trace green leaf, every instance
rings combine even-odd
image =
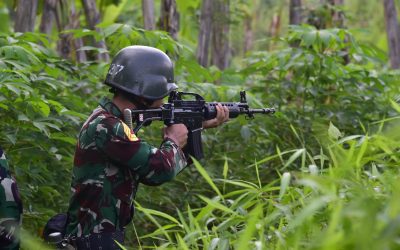
[[[57,112],[58,113],[60,114],[61,112],[66,111],[68,110],[59,102],[52,100],[48,100],[47,102],[53,107],[54,107]]]
[[[2,55],[7,59],[15,59],[20,60],[25,63],[34,64],[41,64],[41,61],[30,51],[18,45],[8,45],[10,46],[6,46],[0,47],[0,55]]]
[[[227,159],[226,158],[224,162],[223,173],[223,178],[226,179],[227,179],[228,170],[229,168]]]
[[[30,119],[24,114],[19,114],[17,119],[19,120],[17,121],[30,121]]]
[[[333,42],[334,35],[330,32],[326,30],[320,30],[319,33],[319,38],[321,39],[322,43],[325,47],[329,47],[332,40]],[[339,39],[338,36],[337,39]]]
[[[285,164],[283,168],[283,169],[287,167],[295,161],[298,157],[303,156],[305,152],[306,152],[304,148],[296,150],[294,154],[293,153]]]
[[[59,131],[61,131],[60,127],[55,124],[47,122],[43,122],[43,124],[44,124],[49,127],[50,127]]]
[[[77,140],[75,139],[77,138],[73,137],[63,136],[64,135],[57,133],[53,133],[55,134],[52,134],[51,138],[57,140],[61,141],[66,142],[72,145],[75,145]]]
[[[154,217],[150,212],[150,210],[143,208],[139,203],[135,202],[135,205],[138,210],[143,212],[147,217],[151,221],[158,227],[167,239],[171,241],[171,237],[169,236],[168,232],[164,230],[164,229]]]
[[[42,116],[47,117],[49,116],[50,112],[50,107],[44,102],[40,100],[34,100],[29,102],[34,109],[35,111],[39,112]]]
[[[248,188],[246,189],[255,190],[258,188],[256,184],[250,182],[246,183],[243,181],[236,181],[232,180],[222,179],[223,182],[226,183],[239,187]]]
[[[237,215],[237,213],[229,208],[216,201],[210,199],[204,196],[200,195],[198,195],[199,198],[203,200],[207,204],[214,208],[225,212],[229,214],[233,214]]]
[[[121,0],[121,1],[117,6],[115,5],[108,5],[105,10],[104,13],[102,23],[98,26],[102,27],[104,26],[109,27],[108,25],[114,26],[111,24],[113,24],[121,13],[126,7],[128,0]],[[108,33],[107,37],[109,35]]]
[[[186,13],[189,8],[196,9],[199,7],[200,3],[200,1],[198,0],[193,0],[189,1],[185,0],[177,0],[177,6],[180,13]]]
[[[314,30],[303,34],[302,38],[302,42],[304,46],[308,47],[313,45],[315,42],[317,38],[318,32],[319,31]]]
[[[306,221],[310,219],[320,210],[333,200],[332,196],[325,195],[323,196],[317,197],[311,200],[306,203],[304,208],[298,213],[294,214],[293,220],[289,221],[288,225],[289,229],[293,229],[304,224]]]
[[[33,125],[46,135],[48,137],[50,137],[50,131],[47,129],[46,124],[47,123],[39,122],[33,122]]]
[[[79,47],[78,51],[95,51],[99,53],[104,53],[108,52],[108,50],[103,48],[99,48],[91,46],[84,46],[80,48]]]
[[[4,85],[18,95],[22,94],[21,93],[21,91],[31,93],[29,92],[33,92],[33,89],[29,86],[26,84],[19,82],[18,82],[15,80],[12,82],[3,83]]]
[[[165,213],[155,210],[142,207],[139,207],[138,210],[147,213],[145,214],[149,214],[153,215],[158,216],[171,221],[175,223],[177,227],[178,226],[181,226],[179,222],[173,217]]]
[[[14,85],[15,84],[9,83],[4,83],[4,84],[9,90],[13,92],[17,95],[19,96],[21,94],[21,90]]]
[[[290,184],[291,178],[291,174],[288,172],[286,172],[282,175],[281,180],[279,196],[279,200],[280,198],[281,200],[286,192],[286,191]]]
[[[9,108],[6,104],[0,103],[0,108],[1,108],[5,110],[9,110]]]
[[[250,212],[246,221],[246,228],[240,232],[239,236],[235,249],[250,249],[250,243],[254,233],[256,231],[257,225],[258,224],[262,223],[262,220],[259,219],[262,217],[263,211],[263,205],[259,204]]]
[[[207,172],[196,159],[192,157],[193,162],[195,166],[198,171],[212,188],[220,197],[223,197],[221,193],[210,177]]]
[[[368,136],[364,136],[362,141],[360,149],[357,156],[356,163],[358,167],[361,167],[362,165],[362,163],[361,163],[366,152],[369,144]]]
[[[399,114],[400,112],[400,105],[396,102],[392,100],[390,100],[391,105],[393,109],[395,109]]]
[[[5,135],[9,142],[14,145],[16,144],[17,140],[16,136],[13,134],[8,134],[8,133]]]
[[[179,249],[188,250],[189,250],[189,247],[182,238],[179,234],[176,234],[178,244],[179,248]]]
[[[328,130],[328,134],[330,138],[337,140],[341,137],[342,137],[342,134],[337,127],[334,126],[332,122],[330,122]]]
[[[249,141],[250,137],[251,137],[251,133],[250,129],[248,125],[245,125],[241,127],[240,133],[242,137],[245,141]]]

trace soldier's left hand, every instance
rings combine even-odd
[[[219,126],[229,120],[229,110],[226,106],[222,106],[219,102],[216,106],[217,114],[215,118],[210,120],[204,121],[203,124],[203,129],[212,128]]]

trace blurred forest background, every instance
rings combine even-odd
[[[241,117],[215,129],[204,131],[203,137],[206,159],[189,167],[172,182],[156,187],[140,186],[137,197],[135,217],[127,232],[126,249],[396,249],[400,248],[399,105],[400,30],[398,19],[399,0],[108,0],[1,0],[0,8],[0,144],[4,149],[19,186],[24,205],[22,249],[45,249],[39,236],[47,219],[56,213],[65,212],[68,204],[73,154],[79,128],[101,97],[110,93],[102,83],[111,59],[122,47],[137,44],[154,46],[168,53],[175,63],[176,81],[182,91],[197,92],[210,101],[239,101],[239,91],[245,89],[252,107],[273,106],[279,111],[274,116],[258,116],[251,121]],[[160,123],[139,132],[141,138],[159,144]]]

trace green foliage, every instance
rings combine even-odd
[[[145,241],[149,239],[161,249],[295,249],[373,249],[398,248],[398,227],[394,226],[397,223],[400,205],[397,195],[398,191],[398,154],[393,151],[399,147],[399,131],[397,123],[388,125],[386,129],[371,135],[330,140],[329,145],[321,149],[321,155],[312,155],[307,151],[309,158],[299,166],[303,171],[284,172],[280,180],[280,187],[278,182],[255,183],[242,180],[219,179],[211,180],[204,168],[198,163],[194,164],[213,190],[217,190],[216,185],[230,185],[233,189],[222,193],[218,191],[210,198],[198,196],[205,203],[195,210],[189,204],[185,211],[178,211],[179,219],[170,218],[168,214],[153,211],[139,206],[139,210],[158,226],[154,232],[140,237]],[[325,158],[325,163],[317,167],[313,160]],[[255,174],[263,168],[259,165],[255,164]],[[283,157],[287,152],[280,152],[274,156]],[[168,223],[162,219],[167,217]]]
[[[293,26],[288,37],[282,41],[292,46],[287,48],[270,52],[261,52],[255,53],[247,59],[248,65],[240,72],[245,75],[250,86],[262,93],[284,114],[285,118],[301,130],[299,134],[308,133],[312,130],[317,130],[320,124],[339,123],[349,133],[355,132],[360,124],[367,124],[391,115],[387,102],[388,98],[393,98],[399,87],[395,83],[398,76],[390,72],[379,71],[375,68],[381,64],[380,54],[370,48],[358,44],[348,31],[339,29],[320,30],[307,26]],[[306,143],[314,143],[312,138],[305,138]]]
[[[56,210],[60,211],[66,208],[67,202],[65,195],[68,189],[69,183],[65,181],[65,176],[70,176],[70,166],[77,132],[81,123],[86,116],[93,103],[94,99],[82,99],[81,97],[87,95],[96,89],[96,82],[98,77],[93,69],[99,66],[85,65],[80,67],[57,57],[54,52],[47,49],[48,44],[45,38],[35,33],[10,35],[0,35],[0,98],[1,118],[0,129],[2,146],[6,151],[20,188],[25,208],[24,219],[28,228],[37,228],[50,215]]]
[[[143,189],[137,199],[141,205],[135,225],[146,225],[145,230],[153,233],[139,233],[141,245],[170,249],[275,249],[300,248],[305,249],[370,248],[397,248],[397,237],[391,221],[399,214],[396,198],[392,194],[393,183],[397,180],[398,149],[396,123],[382,125],[386,122],[399,117],[393,109],[399,109],[397,102],[390,100],[398,98],[397,73],[379,69],[384,59],[379,52],[356,42],[349,32],[341,29],[319,30],[306,26],[294,26],[286,39],[282,39],[283,49],[269,52],[256,52],[249,56],[241,69],[234,71],[228,70],[219,74],[221,85],[205,84],[189,84],[189,89],[205,94],[207,100],[233,101],[242,87],[250,91],[249,98],[253,106],[266,106],[273,103],[279,111],[274,117],[259,117],[251,121],[238,119],[212,131],[205,131],[203,136],[207,158],[203,166],[195,161],[197,172],[189,168],[177,178],[176,182],[164,185],[164,189]],[[146,209],[160,209],[165,215],[149,218]],[[170,214],[179,214],[179,223],[164,218]],[[383,235],[387,241],[380,240],[372,235]],[[385,215],[388,210],[393,211],[392,217]],[[175,193],[179,193],[180,197],[170,197]],[[157,206],[153,203],[158,194]]]
[[[94,36],[105,39],[111,56],[123,47],[135,44],[154,46],[168,53],[175,62],[176,78],[181,90],[200,93],[209,101],[239,101],[239,90],[246,89],[251,107],[275,106],[278,111],[273,117],[259,116],[251,122],[241,117],[215,129],[204,131],[203,137],[206,159],[189,167],[172,182],[159,187],[140,187],[134,225],[128,228],[127,245],[146,248],[175,249],[304,249],[371,248],[375,249],[398,248],[398,229],[396,225],[400,206],[398,202],[398,147],[398,72],[387,71],[383,63],[386,59],[381,52],[357,42],[349,31],[341,29],[318,30],[308,26],[292,26],[287,36],[280,39],[279,50],[251,52],[239,66],[222,71],[213,68],[205,69],[195,62],[193,48],[174,41],[165,32],[144,30],[124,24],[101,25],[101,34],[85,30],[69,30],[76,37]],[[1,145],[5,149],[20,188],[25,208],[23,227],[35,236],[49,216],[65,210],[67,206],[74,146],[79,128],[100,97],[107,93],[102,83],[108,64],[88,62],[77,64],[58,58],[46,38],[34,33],[0,35],[0,71]],[[159,142],[159,126],[154,129],[147,128],[138,135],[154,143]],[[27,248],[38,245],[33,239],[23,242]]]
[[[0,34],[0,77],[1,139],[0,143],[7,153],[13,173],[16,177],[23,201],[24,207],[23,227],[36,235],[43,227],[48,218],[56,213],[65,211],[68,204],[69,190],[74,149],[78,132],[82,123],[97,104],[100,97],[107,94],[106,89],[102,83],[108,65],[89,62],[81,64],[77,64],[61,59],[50,48],[48,40],[42,35],[35,33],[20,33],[10,35]],[[167,52],[177,62],[176,71],[192,71],[193,75],[189,73],[183,74],[182,78],[201,80],[208,76],[208,72],[195,63],[189,49],[177,43],[164,33],[159,31],[149,32],[124,25],[115,24],[104,28],[104,35],[108,42],[110,51],[113,54],[123,47],[133,44],[142,44],[157,47]],[[83,37],[95,35],[99,38],[102,34],[96,34],[87,30],[68,30],[76,37]],[[195,69],[201,69],[204,74],[198,74]],[[25,244],[36,244],[29,241]]]
[[[21,235],[21,246],[20,244],[21,249],[37,249],[48,250],[52,249],[50,246],[42,242],[42,240],[36,237],[31,235],[31,233],[24,230],[22,230]]]

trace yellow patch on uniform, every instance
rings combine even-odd
[[[139,140],[129,127],[124,123],[121,124],[123,124],[124,132],[127,137],[130,141],[137,141]]]

